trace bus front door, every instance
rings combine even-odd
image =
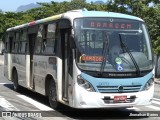
[[[65,30],[61,30],[61,43],[62,59],[62,97],[64,101],[68,101],[68,94],[69,78],[69,74],[68,72],[69,68],[68,70],[69,66],[68,60],[69,54],[68,42],[69,40],[69,30],[67,29],[63,29]]]

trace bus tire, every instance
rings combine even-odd
[[[12,74],[13,78],[12,76],[14,90],[17,92],[20,90],[20,87],[18,83],[18,75],[16,70],[13,71],[13,76]]]
[[[49,95],[48,95],[50,106],[54,109],[59,109],[60,108],[60,104],[57,100],[57,94],[56,85],[53,79],[50,80],[49,89]]]

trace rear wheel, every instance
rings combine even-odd
[[[57,100],[57,94],[56,85],[53,79],[51,81],[50,79],[49,90],[49,100],[50,106],[54,109],[59,109],[60,108],[60,104]]]
[[[18,77],[16,69],[15,71],[14,69],[13,73],[12,77],[13,76],[12,78],[13,82],[14,90],[18,92],[20,89],[20,87],[18,83]]]

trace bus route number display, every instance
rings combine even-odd
[[[83,55],[80,57],[80,61],[87,61],[98,62],[102,62],[105,58],[101,56],[89,56]]]
[[[95,20],[87,20],[83,22],[83,28],[89,28],[104,29],[124,29],[122,30],[136,29],[136,30],[139,29],[139,24],[137,22],[129,21],[122,21],[124,20],[119,21],[115,20],[117,21],[109,21]]]

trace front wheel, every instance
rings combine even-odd
[[[59,109],[60,108],[60,104],[57,100],[57,94],[56,85],[53,79],[51,81],[50,79],[49,90],[49,100],[50,106],[54,109]]]

